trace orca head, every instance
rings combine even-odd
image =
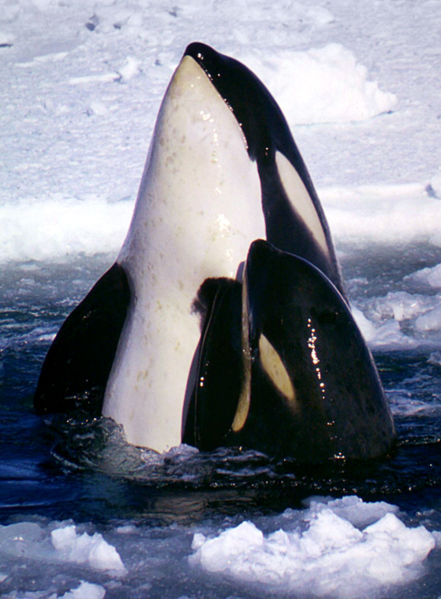
[[[302,462],[322,462],[331,459],[366,459],[379,457],[389,450],[395,438],[394,425],[374,362],[344,298],[333,283],[315,266],[303,258],[278,249],[263,240],[256,240],[250,246],[242,282],[217,279],[206,281],[198,292],[207,313],[198,350],[197,373],[184,430],[184,441],[206,450],[222,445],[241,446],[260,450],[272,455],[293,457]]]
[[[308,461],[338,458],[364,459],[378,457],[388,451],[395,437],[394,425],[374,361],[343,296],[325,274],[304,258],[280,250],[263,240],[257,240],[251,245],[246,264],[242,294],[245,299],[245,314],[248,327],[247,352],[252,358],[246,394],[240,395],[237,412],[242,408],[246,415],[235,432],[239,441],[252,446],[259,442],[262,449]]]
[[[195,225],[222,237],[226,233],[249,241],[240,261],[245,259],[250,239],[265,238],[277,248],[304,257],[323,271],[342,292],[343,288],[327,222],[311,180],[282,112],[266,87],[248,68],[236,60],[217,52],[205,44],[195,42],[188,46],[166,91],[157,120],[130,230],[119,259],[121,263],[127,255],[137,256],[144,244],[145,226],[136,226],[147,220],[160,227],[156,215],[151,214],[156,202],[168,202],[167,222],[177,227],[193,218]],[[219,258],[220,244],[209,244],[202,236],[198,254],[207,253],[207,246],[212,248],[210,263]],[[207,276],[225,276],[225,272],[207,272]],[[140,217],[140,212],[148,212],[147,217]],[[173,220],[179,219],[182,223],[174,225]]]
[[[187,47],[184,56],[192,57],[203,70],[222,98],[232,111],[244,134],[250,158],[258,163],[274,160],[274,155],[277,150],[281,151],[290,159],[294,161],[292,138],[285,119],[275,100],[263,84],[251,70],[237,60],[216,51],[212,48],[202,43],[194,42]]]
[[[256,162],[260,180],[262,209],[265,217],[266,239],[277,248],[303,257],[322,270],[343,294],[343,287],[328,225],[318,197],[306,167],[293,138],[285,118],[277,103],[265,86],[251,70],[237,60],[221,54],[204,44],[196,42],[187,47],[185,55],[193,58],[202,69],[234,115],[244,135],[249,158]]]

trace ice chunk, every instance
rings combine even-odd
[[[137,75],[140,71],[140,64],[139,60],[134,57],[130,56],[125,60],[127,61],[120,67],[118,71],[121,76],[122,81],[127,81]]]
[[[12,46],[15,38],[15,36],[11,33],[7,31],[0,30],[0,47],[11,46]]]
[[[105,595],[106,591],[102,586],[82,581],[79,587],[65,593],[60,599],[103,599]]]
[[[375,307],[374,308],[377,315],[380,319],[393,317],[396,321],[400,321],[414,318],[431,309],[433,305],[433,301],[431,297],[416,294],[412,294],[402,291],[388,292],[384,297],[377,298]]]
[[[437,331],[441,330],[441,305],[435,308],[418,317],[415,321],[415,326],[418,331],[424,332]]]
[[[331,500],[325,498],[313,497],[305,502],[309,507],[312,513],[320,511],[325,503],[338,516],[347,520],[353,525],[357,527],[364,527],[380,519],[385,515],[389,513],[398,513],[398,507],[394,505],[381,501],[375,502],[365,502],[355,494],[337,499]]]
[[[79,253],[90,255],[101,252],[118,250],[123,240],[134,204],[129,201],[107,202],[96,197],[90,197],[82,199],[64,198],[56,194],[51,198],[39,201],[33,198],[0,206],[0,262],[7,260],[35,260],[56,259]]]
[[[79,85],[83,84],[107,82],[111,82],[115,81],[119,79],[118,73],[114,72],[107,72],[103,73],[100,73],[89,75],[68,78],[69,85]]]
[[[311,23],[319,27],[323,27],[335,21],[333,14],[327,9],[323,7],[319,6],[313,5],[308,6],[302,3],[299,7],[301,11],[301,18],[305,19],[305,16],[310,19]]]
[[[51,540],[54,547],[60,555],[63,560],[78,563],[86,563],[94,569],[111,571],[122,575],[127,572],[118,553],[115,548],[104,540],[101,534],[97,533],[90,535],[86,533],[78,534],[75,525],[69,525],[56,529],[51,532]]]
[[[407,277],[405,279],[428,285],[435,288],[441,288],[441,264],[439,264],[430,268],[424,268],[415,272]]]
[[[435,351],[431,353],[428,359],[428,362],[431,364],[438,365],[436,366],[441,366],[441,352],[439,351]]]
[[[354,306],[351,306],[352,313],[357,324],[365,339],[368,343],[374,340],[376,333],[376,329],[374,324],[365,316],[363,312]]]
[[[426,186],[426,190],[428,194],[429,195],[436,198],[441,198],[441,173],[438,173],[432,177],[430,183]]]
[[[45,534],[43,530],[38,524],[30,522],[22,522],[5,526],[0,526],[0,551],[12,556],[17,557],[25,556],[29,558],[34,558],[44,553],[46,548],[44,542],[45,538]]]
[[[394,515],[398,508],[384,503],[365,504],[360,498],[350,497],[325,503],[314,499],[309,508],[293,530],[283,528],[265,535],[254,523],[246,521],[234,528],[228,528],[219,535],[209,539],[200,534],[194,537],[193,546],[194,553],[189,557],[190,564],[211,572],[220,573],[238,582],[256,585],[268,591],[283,589],[284,593],[306,593],[320,596],[330,594],[343,598],[369,596],[377,587],[407,582],[418,575],[423,561],[435,546],[435,537],[423,527],[409,528]],[[368,521],[376,520],[361,530],[353,524]]]
[[[102,102],[97,100],[95,100],[91,102],[88,110],[88,114],[90,115],[94,114],[99,116],[103,116],[107,114],[108,110],[106,105]]]
[[[332,43],[320,48],[315,48],[301,52],[282,50],[268,57],[256,56],[243,57],[245,61],[267,85],[278,101],[290,125],[330,122],[340,122],[361,121],[391,110],[397,102],[396,95],[379,90],[377,82],[369,80],[366,67],[358,63],[353,53],[340,44]]]
[[[196,549],[196,553],[192,558],[193,563],[199,562],[204,569],[214,572],[233,570],[237,574],[247,577],[247,564],[244,571],[242,559],[244,555],[254,551],[259,552],[264,544],[264,540],[263,533],[251,522],[246,521],[235,528],[229,529],[223,532],[217,537],[213,539],[206,539],[201,535],[195,535],[192,544],[192,548]]]

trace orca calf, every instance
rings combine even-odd
[[[326,219],[308,173],[280,109],[264,85],[244,65],[198,42],[189,45],[169,84],[159,112],[128,234],[115,263],[62,325],[45,359],[33,402],[38,413],[63,412],[79,409],[96,416],[102,414],[122,425],[128,442],[161,452],[183,442],[208,450],[223,445],[239,445],[305,461],[320,461],[336,457],[363,459],[381,456],[389,450],[395,438],[394,425],[373,359],[350,313]]]

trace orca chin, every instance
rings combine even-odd
[[[158,115],[129,230],[115,263],[65,321],[46,356],[33,400],[38,413],[81,411],[110,417],[122,425],[128,442],[162,452],[184,441],[207,451],[222,445],[238,445],[312,462],[335,458],[368,459],[387,454],[395,439],[394,425],[373,359],[350,313],[326,219],[308,173],[284,117],[272,95],[247,67],[203,44],[190,43],[169,84]]]

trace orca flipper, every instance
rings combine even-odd
[[[247,260],[243,285],[249,329],[248,348],[243,348],[251,357],[251,376],[247,392],[240,397],[246,418],[242,418],[241,427],[229,435],[228,443],[248,446],[275,454],[295,457],[310,462],[333,458],[367,459],[384,455],[390,448],[395,437],[394,425],[373,359],[344,299],[332,282],[319,270],[303,258],[281,251],[259,239],[251,245]]]
[[[242,290],[240,282],[226,278],[207,279],[198,291],[197,310],[202,314],[203,324],[200,342],[196,353],[197,357],[196,375],[191,382],[193,389],[190,397],[183,429],[183,442],[198,447],[203,450],[209,450],[224,445],[226,435],[231,428],[242,384],[241,303]]]
[[[116,262],[98,281],[83,300],[66,319],[50,347],[43,364],[34,398],[34,407],[38,413],[67,412],[79,408],[94,416],[100,416],[105,388],[112,365],[130,298],[129,284],[124,269]]]

